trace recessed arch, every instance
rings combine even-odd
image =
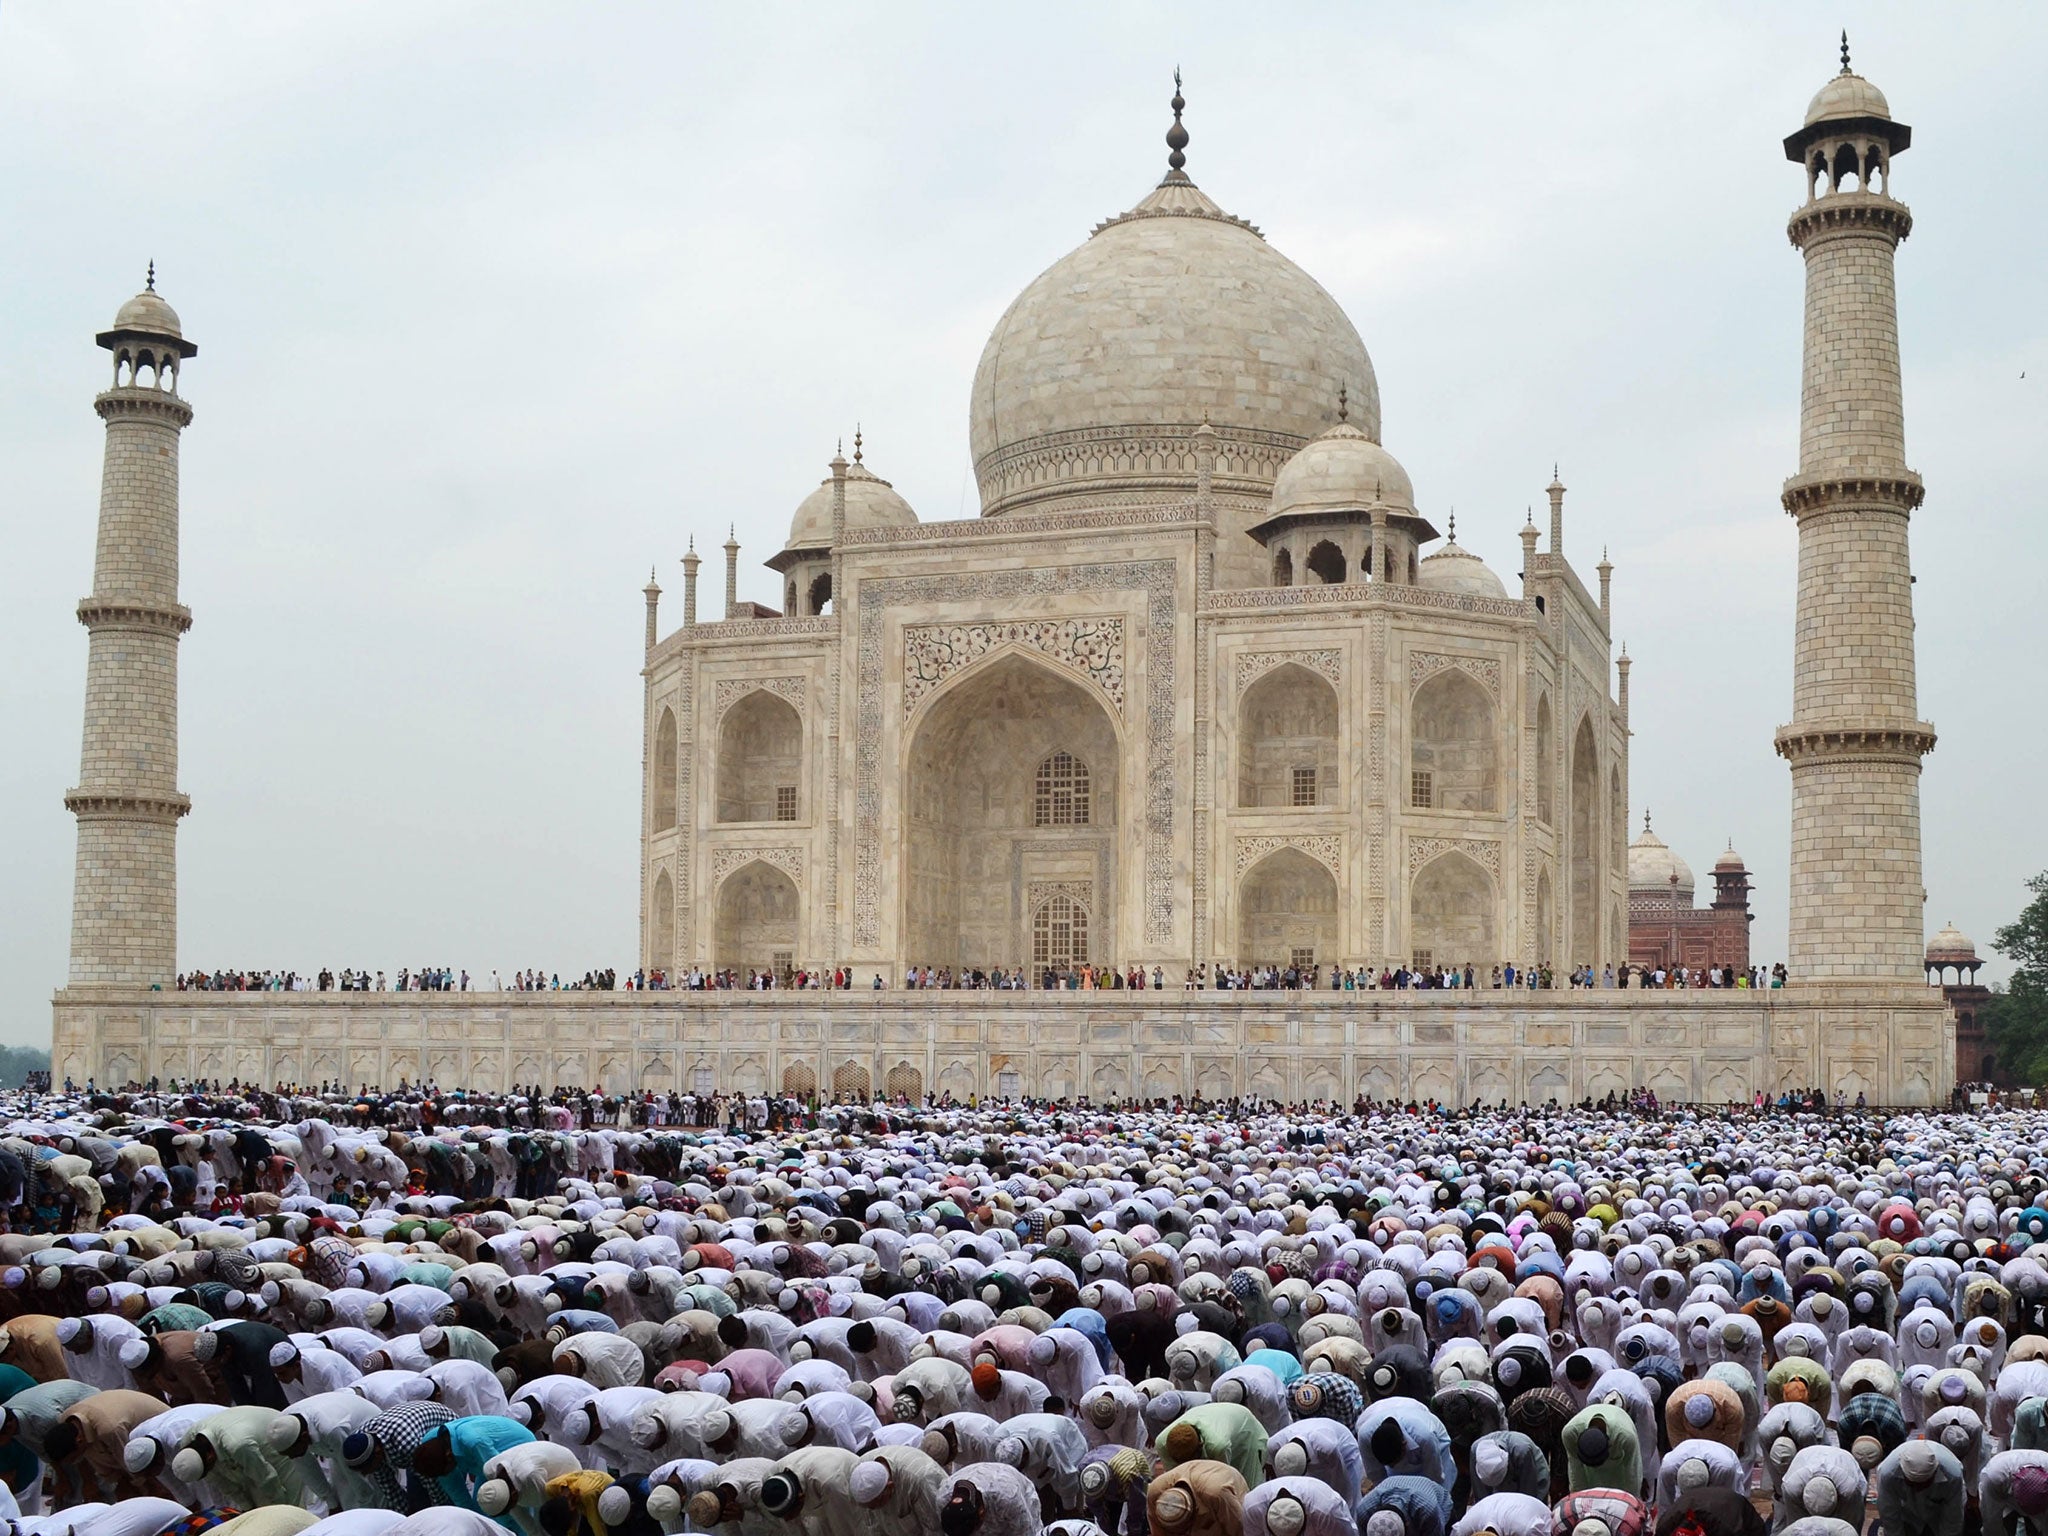
[[[1548,825],[1555,825],[1555,736],[1553,715],[1548,692],[1539,695],[1537,708],[1535,752],[1536,756],[1535,773],[1537,789],[1537,815],[1539,820]]]
[[[716,967],[746,975],[752,972],[784,973],[794,962],[799,928],[800,896],[794,880],[783,870],[757,858],[732,873],[719,886],[716,897]]]
[[[1418,966],[1462,967],[1468,964],[1484,970],[1498,960],[1495,883],[1477,860],[1455,850],[1440,855],[1423,866],[1410,883],[1409,906],[1410,960]]]
[[[673,828],[677,821],[678,775],[677,726],[673,710],[663,707],[657,723],[651,793],[652,821],[653,830],[659,832]]]
[[[1307,556],[1306,569],[1320,584],[1331,585],[1344,583],[1348,564],[1341,548],[1334,541],[1324,540],[1314,545]]]
[[[782,1073],[781,1090],[784,1095],[808,1099],[816,1096],[818,1081],[815,1069],[805,1062],[796,1062],[785,1066]]]
[[[1293,585],[1294,577],[1292,556],[1290,551],[1283,547],[1275,552],[1272,564],[1272,585],[1276,587],[1288,587]]]
[[[1250,869],[1241,883],[1238,958],[1246,965],[1332,964],[1338,959],[1340,942],[1337,887],[1328,865],[1291,846],[1269,854]]]
[[[806,613],[813,616],[825,615],[829,610],[833,599],[832,577],[829,569],[815,578],[810,584],[807,597]]]
[[[798,819],[802,788],[803,729],[797,710],[786,700],[764,689],[754,689],[726,710],[719,727],[717,805],[719,822],[763,822]]]
[[[1549,871],[1545,868],[1538,876],[1536,897],[1535,930],[1533,942],[1527,947],[1534,963],[1540,966],[1554,965],[1556,922],[1554,885]]]
[[[901,1060],[887,1070],[884,1080],[884,1093],[890,1099],[903,1099],[914,1105],[923,1099],[923,1076],[920,1070],[909,1062]]]
[[[1415,693],[1410,712],[1411,761],[1410,802],[1413,807],[1472,813],[1491,813],[1497,809],[1499,773],[1498,735],[1494,702],[1483,686],[1459,668],[1446,668],[1428,679]]]
[[[1115,955],[1116,915],[1112,904],[1122,808],[1121,734],[1099,691],[1027,650],[1011,649],[979,661],[922,703],[911,724],[904,769],[905,865],[902,878],[904,965],[964,968],[1019,967],[1030,962],[1033,885],[1058,883],[1089,909],[1089,956],[1100,963]],[[1085,771],[1086,819],[1061,820],[1059,811],[1078,812],[1077,779],[1057,771],[1060,757]],[[1041,822],[1040,770],[1054,765],[1043,806],[1050,814]]]
[[[1291,661],[1269,671],[1246,689],[1239,704],[1238,803],[1242,807],[1334,806],[1337,802],[1339,708],[1336,690],[1324,676]]]
[[[844,1103],[867,1103],[872,1100],[871,1075],[867,1067],[851,1061],[842,1063],[833,1073],[832,1094],[834,1101]]]
[[[672,965],[675,940],[675,906],[673,886],[669,873],[664,869],[657,873],[652,896],[647,952],[649,968],[669,969]]]
[[[1038,902],[1031,915],[1031,961],[1034,972],[1063,971],[1090,963],[1089,934],[1089,912],[1087,906],[1066,893],[1056,893]]]
[[[1599,800],[1598,753],[1590,714],[1582,716],[1574,732],[1570,769],[1570,934],[1569,965],[1598,964],[1600,958],[1599,907],[1601,848],[1604,836]]]

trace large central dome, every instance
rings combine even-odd
[[[982,356],[973,385],[970,437],[985,515],[1183,498],[1195,489],[1192,434],[1206,418],[1219,434],[1215,489],[1265,497],[1282,463],[1337,420],[1339,387],[1348,388],[1350,422],[1377,442],[1381,408],[1372,364],[1357,331],[1329,293],[1246,222],[1225,213],[1177,168],[1134,209],[1107,222],[1027,287],[998,322]]]

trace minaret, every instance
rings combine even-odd
[[[700,560],[694,550],[694,540],[692,536],[682,563],[685,573],[684,604],[684,628],[693,630],[697,623],[697,579]]]
[[[79,784],[64,797],[78,824],[69,978],[71,987],[170,987],[176,964],[176,829],[191,802],[177,790],[177,651],[192,616],[178,601],[180,435],[193,413],[176,389],[181,362],[196,354],[171,307],[155,293],[153,262],[147,288],[120,308],[112,328],[95,338],[114,358],[113,385],[94,401],[107,430],[92,592],[76,610],[90,637]]]
[[[738,558],[741,547],[736,538],[736,531],[729,528],[729,536],[723,547],[725,554],[725,618],[729,620],[738,616],[737,583]]]
[[[1567,489],[1561,481],[1558,464],[1554,463],[1552,481],[1546,488],[1550,509],[1549,554],[1554,558],[1562,560],[1563,511],[1564,499]]]
[[[661,593],[653,568],[650,568],[650,581],[643,590],[646,607],[645,632],[645,651],[650,656],[657,645],[658,629],[658,606]]]
[[[1776,748],[1792,767],[1789,969],[1794,983],[1919,980],[1924,902],[1918,790],[1921,758],[1935,745],[1933,728],[1917,717],[1908,524],[1923,495],[1922,481],[1906,466],[1894,275],[1895,247],[1911,230],[1910,212],[1889,195],[1890,161],[1910,145],[1910,128],[1893,120],[1882,92],[1850,70],[1845,35],[1840,73],[1813,98],[1803,127],[1784,141],[1786,156],[1805,170],[1809,196],[1789,221],[1788,233],[1807,263],[1799,472],[1786,482],[1781,500],[1800,528],[1792,723],[1777,731]]]

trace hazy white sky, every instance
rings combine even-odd
[[[1782,956],[1790,788],[1770,735],[1789,715],[1794,531],[1776,496],[1795,466],[1802,268],[1783,227],[1803,188],[1779,144],[1833,70],[1838,27],[1916,137],[1893,182],[1917,218],[1898,265],[1911,459],[1930,487],[1914,536],[1922,711],[1941,732],[1923,782],[1929,930],[1952,917],[1984,947],[2048,857],[2040,816],[2043,488],[2048,163],[2033,149],[2048,10],[2021,7],[1505,5],[679,7],[675,5],[0,6],[0,439],[8,599],[1,606],[0,1040],[45,1040],[48,996],[65,975],[85,639],[72,610],[90,584],[106,363],[92,342],[152,259],[200,354],[185,370],[183,593],[197,620],[184,644],[180,966],[630,968],[636,905],[642,586],[653,563],[680,622],[680,555],[694,532],[714,602],[726,525],[739,527],[743,596],[777,599],[765,558],[857,419],[873,466],[929,520],[975,512],[964,416],[974,360],[1014,292],[1159,177],[1172,67],[1186,71],[1191,175],[1317,277],[1349,311],[1375,358],[1388,442],[1433,513],[1456,505],[1461,538],[1512,579],[1518,527],[1558,459],[1569,487],[1567,550],[1584,571],[1611,549],[1618,633],[1636,660],[1631,801],[1702,874],[1731,837],[1756,871],[1756,956]]]

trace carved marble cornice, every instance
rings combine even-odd
[[[1898,242],[1910,234],[1913,222],[1907,206],[1879,194],[1836,193],[1818,198],[1795,212],[1788,223],[1788,238],[1793,245],[1807,250],[1831,237],[1865,235],[1876,232]]]
[[[82,599],[76,609],[78,621],[90,629],[120,629],[182,636],[193,623],[190,610],[182,605],[157,603],[141,599],[103,598],[95,596]]]
[[[1888,762],[1918,768],[1920,758],[1933,750],[1937,735],[1929,722],[1854,725],[1833,723],[1793,724],[1781,727],[1774,737],[1776,751],[1795,767],[1836,762]]]
[[[1780,503],[1789,514],[1802,520],[1831,510],[1882,507],[1910,513],[1921,505],[1926,491],[1919,475],[1908,469],[1866,473],[1830,472],[1795,475],[1784,482]]]
[[[118,417],[156,419],[180,429],[190,424],[193,414],[191,406],[179,396],[162,390],[122,387],[103,392],[95,398],[95,410],[102,419],[110,421]]]
[[[1391,582],[1349,582],[1328,585],[1235,589],[1212,592],[1201,606],[1202,616],[1267,611],[1281,611],[1332,606],[1390,606],[1524,620],[1534,616],[1533,604],[1514,599],[1497,599]]]
[[[80,789],[69,790],[64,797],[64,805],[80,820],[175,822],[190,812],[190,798],[180,793],[125,793],[108,790]]]

